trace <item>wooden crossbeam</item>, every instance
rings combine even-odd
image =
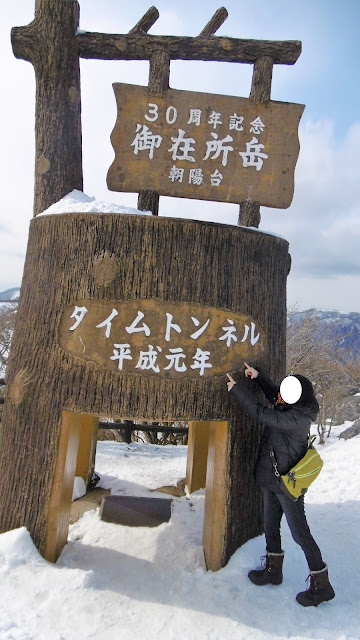
[[[294,64],[301,53],[301,41],[287,41],[248,40],[213,36],[228,16],[225,7],[219,8],[197,37],[159,36],[146,33],[159,17],[159,12],[153,5],[127,35],[79,32],[79,5],[77,0],[35,0],[35,18],[29,25],[12,29],[11,35],[13,50],[16,57],[26,60],[33,64],[36,76],[36,154],[34,208],[34,215],[38,214],[72,190],[83,188],[82,172],[81,109],[79,58],[111,60],[150,60],[149,95],[164,95],[169,86],[170,60],[183,60],[220,61],[254,64],[253,82],[250,96],[254,104],[265,103],[270,99],[271,77],[273,64]],[[259,226],[259,206],[252,202],[241,203],[240,223],[249,226]],[[152,191],[143,191],[139,193],[138,208],[142,210],[151,210],[154,215],[158,215],[159,195]]]
[[[214,34],[220,27],[228,17],[228,13],[225,7],[221,7],[223,8],[218,9],[215,13],[211,19],[206,25],[202,31],[200,32],[199,37],[208,37]]]
[[[152,6],[144,15],[141,19],[128,33],[132,35],[136,35],[142,33],[147,33],[149,30],[158,19],[159,17],[159,13],[156,7]]]
[[[259,57],[268,56],[272,58],[274,64],[294,65],[301,53],[301,41],[282,41],[248,40],[216,36],[212,38],[146,35],[122,35],[84,32],[76,34],[79,57],[89,59],[120,60],[143,60],[150,59],[158,49],[166,50],[170,59],[232,62],[254,64]]]

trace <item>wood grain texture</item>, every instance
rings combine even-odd
[[[34,205],[34,215],[40,213],[74,189],[83,190],[82,164],[81,117],[80,71],[75,32],[79,22],[79,3],[75,0],[68,0],[62,3],[55,0],[42,0],[36,3],[35,19],[28,26],[13,28],[11,34],[14,55],[32,63],[34,67],[36,82],[35,135],[36,141]]]
[[[274,60],[274,64],[295,64],[301,52],[301,41],[270,41],[238,39],[218,36],[211,38],[172,36],[139,35],[135,36],[114,34],[93,33],[80,33],[76,35],[79,56],[88,59],[112,59],[135,60],[148,59],[158,49],[166,49],[171,59],[236,62],[253,64],[260,56],[269,56]]]
[[[268,56],[261,56],[256,60],[254,64],[250,97],[254,105],[261,104],[266,104],[270,103],[271,93],[272,74],[274,61],[272,57]],[[242,202],[239,209],[239,219],[238,224],[244,226],[259,227],[261,218],[260,211],[260,202],[247,200]]]
[[[107,174],[108,188],[115,191],[135,192],[152,189],[159,194],[177,197],[238,203],[244,201],[255,201],[269,207],[287,208],[291,204],[294,188],[294,173],[299,151],[298,125],[304,109],[304,105],[272,101],[267,104],[254,104],[251,99],[189,91],[170,89],[163,95],[149,95],[146,87],[115,82],[113,86],[117,105],[117,118],[110,138],[116,155]],[[191,119],[192,112],[197,110],[198,118],[196,125]],[[193,172],[199,172],[198,181]]]
[[[158,50],[151,56],[150,61],[148,89],[149,96],[154,95],[164,96],[169,87],[170,67],[170,58],[166,50]],[[139,191],[138,201],[137,206],[140,211],[151,211],[153,215],[159,215],[159,194],[153,190],[146,189]]]
[[[129,32],[129,34],[134,35],[138,33],[145,33],[149,31],[149,30],[158,19],[159,17],[159,13],[156,7],[152,6],[144,15],[139,21]]]
[[[253,469],[261,429],[241,411],[227,392],[225,379],[167,380],[154,377],[145,379],[104,370],[93,362],[85,362],[63,351],[58,344],[57,333],[62,311],[78,299],[89,298],[103,301],[160,298],[165,301],[196,303],[242,312],[258,320],[265,329],[269,339],[269,348],[265,355],[250,364],[263,366],[277,380],[285,374],[286,284],[289,264],[288,243],[282,239],[243,228],[188,220],[131,215],[74,213],[34,218],[31,223],[29,240],[12,348],[7,371],[7,392],[0,438],[0,530],[4,531],[22,526],[27,526],[40,552],[45,553],[47,524],[58,459],[62,411],[69,411],[116,418],[170,421],[177,419],[208,420],[227,420],[228,430],[224,505],[226,509],[225,538],[221,560],[222,567],[237,547],[261,531],[260,496],[254,484]],[[116,275],[110,282],[98,280],[96,266],[103,255],[116,259]],[[21,393],[11,394],[11,388],[21,380],[25,382]]]
[[[254,104],[267,104],[271,98],[271,89],[272,75],[274,60],[269,56],[262,56],[256,60],[253,70],[252,83],[250,95],[250,98]]]
[[[207,462],[211,422],[207,421],[190,421],[188,429],[188,448],[186,474],[186,485],[190,494],[206,487],[206,480]]]
[[[220,27],[228,17],[228,13],[226,8],[222,7],[216,11],[210,20],[205,26],[200,33],[198,37],[208,37],[214,34]]]

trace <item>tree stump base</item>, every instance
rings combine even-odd
[[[289,267],[288,243],[281,238],[249,229],[197,221],[135,215],[70,213],[37,217],[31,221],[28,248],[12,346],[7,373],[7,391],[0,441],[0,480],[1,486],[0,531],[26,526],[39,550],[49,560],[56,560],[66,542],[70,515],[72,487],[80,450],[92,451],[98,416],[127,420],[170,421],[181,420],[208,421],[211,429],[207,468],[204,537],[205,554],[208,567],[214,569],[224,566],[237,547],[262,532],[259,490],[254,486],[253,473],[261,428],[239,409],[227,392],[225,373],[219,365],[216,375],[190,368],[178,378],[172,370],[167,377],[139,369],[119,370],[117,361],[106,360],[94,341],[90,349],[85,334],[70,330],[70,323],[79,322],[79,311],[69,318],[76,307],[125,309],[127,304],[147,303],[155,315],[159,306],[174,305],[188,319],[199,309],[222,310],[224,319],[240,313],[255,319],[266,336],[266,346],[250,364],[263,367],[277,379],[285,374],[286,283]],[[102,336],[103,344],[127,343],[130,337],[122,325],[106,339],[107,326],[94,326],[92,336]],[[252,357],[250,343],[247,357]],[[82,459],[83,476],[86,465]]]

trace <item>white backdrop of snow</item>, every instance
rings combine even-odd
[[[307,494],[307,513],[311,529],[329,565],[330,577],[336,592],[336,599],[317,608],[304,609],[295,602],[295,594],[306,587],[307,566],[301,549],[293,542],[286,521],[282,527],[285,556],[283,585],[256,587],[247,578],[248,570],[259,565],[259,558],[264,552],[264,536],[251,540],[236,551],[225,568],[217,572],[205,571],[201,545],[205,494],[203,490],[182,498],[174,498],[171,520],[155,528],[133,528],[101,522],[97,511],[88,512],[70,528],[68,542],[55,566],[47,562],[39,555],[25,527],[0,535],[0,640],[139,640],[147,639],[174,640],[308,640],[360,640],[359,602],[360,598],[359,559],[360,503],[360,436],[347,441],[337,439],[337,434],[352,423],[333,428],[330,439],[320,452],[324,460],[324,469]],[[98,442],[96,470],[101,477],[100,486],[122,495],[164,497],[163,493],[149,492],[161,485],[172,484],[185,475],[187,447]]]

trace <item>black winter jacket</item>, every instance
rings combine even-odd
[[[282,475],[288,472],[306,453],[311,422],[315,420],[319,409],[318,404],[312,389],[311,383],[305,378],[298,376],[305,390],[298,402],[292,405],[283,404],[276,404],[279,388],[260,367],[258,375],[254,380],[260,387],[269,401],[274,404],[274,408],[268,408],[262,405],[252,393],[242,384],[238,382],[232,387],[231,392],[237,401],[252,418],[263,424],[265,428],[262,436],[258,458],[255,467],[255,477],[258,484],[276,492],[281,492],[278,485],[278,481],[274,473],[270,452],[273,448],[278,466],[278,471]]]

